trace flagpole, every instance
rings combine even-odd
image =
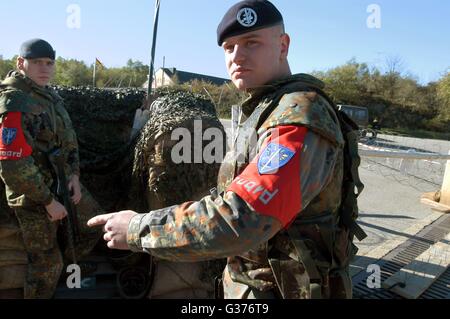
[[[152,93],[153,78],[154,68],[154,61],[155,57],[156,45],[158,26],[159,16],[160,4],[160,0],[156,0],[155,9],[154,25],[153,30],[153,38],[151,56],[151,60],[149,68],[147,97],[149,98]]]
[[[93,78],[93,86],[95,89],[96,85],[96,69],[97,59],[95,59],[94,63]]]

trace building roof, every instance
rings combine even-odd
[[[211,76],[194,73],[183,71],[178,70],[175,68],[162,68],[163,71],[171,78],[176,77],[178,81],[179,85],[193,80],[205,81],[203,82],[209,82],[216,85],[223,85],[223,84],[231,82],[230,80],[222,78]]]

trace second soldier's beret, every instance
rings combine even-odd
[[[283,23],[283,18],[279,10],[270,2],[266,0],[245,0],[236,4],[228,10],[218,27],[217,32],[217,37],[218,45],[221,46],[226,38],[265,28],[274,26]]]
[[[27,41],[23,43],[20,49],[20,56],[27,59],[48,58],[55,60],[55,56],[56,54],[51,45],[47,41],[40,39],[33,39]]]

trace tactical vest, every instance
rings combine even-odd
[[[346,269],[357,250],[352,242],[355,235],[361,240],[366,236],[362,229],[355,223],[358,216],[357,198],[364,187],[359,178],[358,171],[360,160],[358,153],[358,127],[344,113],[339,111],[336,106],[322,90],[324,86],[322,82],[307,74],[300,74],[274,85],[272,89],[264,90],[259,97],[255,95],[250,99],[250,103],[260,102],[249,115],[254,106],[244,103],[243,107],[247,109],[248,119],[239,125],[239,131],[233,139],[233,150],[227,154],[219,174],[218,191],[222,195],[237,175],[241,174],[256,154],[256,150],[251,150],[252,142],[258,137],[250,136],[252,132],[258,131],[258,136],[262,137],[271,128],[281,125],[302,125],[324,138],[340,150],[332,180],[287,229],[282,231],[259,249],[238,258],[246,271],[265,267],[268,263],[272,269],[275,281],[280,291],[280,297],[290,299],[302,298],[301,293],[315,299],[323,297],[323,293],[328,284],[329,278]],[[294,273],[298,270],[292,269],[292,260],[304,270],[309,278],[309,290],[306,294],[300,289],[291,289],[287,273]],[[246,281],[245,276],[230,273],[232,280],[252,286],[251,281]],[[315,96],[319,96],[313,108],[309,109],[301,101]],[[291,107],[294,112],[286,112]],[[260,143],[265,138],[259,138]],[[295,96],[295,101],[290,99]]]

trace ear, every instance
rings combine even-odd
[[[25,70],[24,69],[24,64],[25,60],[24,58],[19,56],[17,59],[16,64],[17,69],[21,71]]]
[[[288,34],[284,34],[282,35],[281,36],[281,54],[280,58],[283,60],[286,60],[288,56],[289,52],[290,42],[290,37]]]

